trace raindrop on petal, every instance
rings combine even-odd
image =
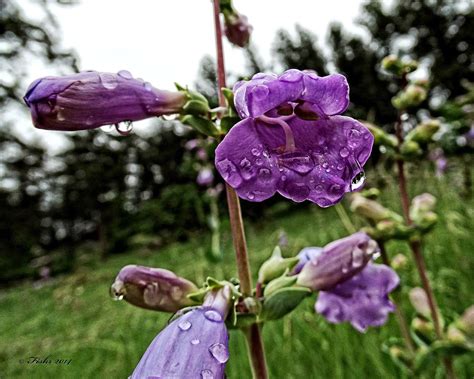
[[[216,322],[222,322],[222,317],[217,311],[211,310],[209,310],[205,312],[204,315],[208,320]]]
[[[120,70],[117,74],[121,77],[127,79],[132,79],[133,77],[131,73],[129,71],[125,70]]]
[[[361,267],[363,265],[364,261],[364,251],[357,247],[352,251],[352,266],[355,268]]]
[[[308,155],[304,153],[296,152],[286,153],[279,156],[279,163],[285,167],[300,174],[304,175],[310,172],[315,166],[313,159]]]
[[[153,86],[148,82],[145,82],[143,86],[144,86],[144,87],[147,91],[151,91],[153,90]]]
[[[101,83],[102,84],[104,88],[109,89],[111,90],[116,88],[118,84],[118,82],[116,77],[114,74],[106,73],[100,73],[99,76]]]
[[[191,344],[194,345],[198,345],[200,342],[200,340],[198,339],[193,339],[192,341],[191,339]]]
[[[220,343],[212,344],[209,348],[209,350],[212,355],[219,363],[223,363],[227,362],[229,358],[229,354],[228,350],[226,346]]]
[[[186,331],[190,329],[192,325],[189,321],[185,320],[181,321],[178,325],[178,326],[181,330]]]
[[[230,160],[226,159],[223,160],[218,162],[217,163],[217,167],[219,170],[224,180],[228,182],[232,187],[238,187],[242,182],[242,178],[238,172],[236,167]]]
[[[347,148],[343,147],[340,151],[339,154],[342,158],[346,158],[349,154],[349,150]]]
[[[124,121],[124,122],[116,124],[115,125],[116,130],[120,135],[124,136],[128,136],[133,130],[133,125],[132,121]]]
[[[364,171],[360,171],[352,180],[351,185],[351,190],[352,192],[357,190],[361,188],[363,185],[365,181],[365,173]]]
[[[213,373],[212,371],[208,369],[205,369],[201,371],[201,378],[204,379],[213,379],[214,377]]]

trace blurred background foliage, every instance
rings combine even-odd
[[[197,136],[176,121],[156,120],[153,134],[143,137],[135,133],[125,137],[103,130],[67,134],[69,149],[53,156],[48,149],[34,141],[26,142],[14,134],[15,121],[2,121],[0,132],[0,285],[8,285],[26,278],[38,278],[72,270],[82,263],[84,251],[95,251],[102,258],[134,248],[152,249],[199,234],[206,228],[208,207],[205,189],[195,185],[196,172],[184,143]],[[254,46],[245,50],[249,77],[257,71],[293,68],[316,70],[321,76],[334,71],[345,73],[351,86],[351,104],[348,113],[357,118],[371,121],[391,132],[396,115],[390,100],[399,89],[381,69],[379,62],[389,53],[405,55],[419,60],[429,76],[431,86],[428,98],[422,105],[423,115],[442,116],[449,128],[469,128],[472,122],[474,88],[468,84],[474,82],[474,6],[468,1],[442,0],[396,0],[388,10],[377,0],[364,3],[358,22],[365,27],[369,39],[348,33],[341,24],[331,24],[327,50],[322,48],[322,44],[311,31],[297,25],[294,31],[280,30],[275,37],[273,48],[275,62],[274,67],[260,58]],[[0,66],[7,79],[0,81],[0,106],[5,109],[19,104],[27,86],[23,79],[31,56],[57,66],[60,72],[78,71],[78,61],[74,52],[59,50],[58,27],[48,7],[52,1],[44,0],[37,3],[44,9],[45,19],[35,24],[26,17],[17,0],[2,0],[2,10],[0,14]],[[246,217],[256,220],[289,211],[289,203],[275,196],[267,202],[243,206]],[[216,104],[215,67],[211,58],[203,57],[195,87],[207,96],[212,104]],[[464,153],[472,154],[472,145],[459,145],[457,131],[445,141],[444,151],[453,155],[464,154],[453,164],[466,172],[468,192],[471,164]],[[391,164],[382,159],[380,152],[375,151],[370,165]],[[382,174],[374,185],[385,185]],[[73,6],[74,2],[57,1],[65,6]],[[296,210],[309,206],[303,204],[290,209]],[[226,209],[221,195],[223,215]]]

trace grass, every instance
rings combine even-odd
[[[205,233],[186,243],[173,244],[154,252],[135,251],[112,257],[105,263],[96,261],[80,267],[72,274],[60,277],[38,288],[26,284],[3,292],[0,297],[0,378],[126,378],[132,371],[150,342],[166,323],[170,315],[138,309],[124,302],[114,302],[109,298],[108,289],[120,267],[132,263],[168,268],[200,284],[209,274],[220,279],[235,275],[231,240],[225,224],[223,235],[224,258],[222,263],[210,263],[205,258],[205,247],[209,241]],[[264,337],[271,378],[403,378],[404,374],[380,348],[390,336],[399,336],[395,317],[391,316],[386,326],[369,330],[366,334],[359,334],[349,325],[332,325],[314,314],[314,297],[307,300],[287,318],[265,325]],[[472,276],[474,265],[474,242],[471,235],[474,218],[473,200],[462,199],[458,193],[460,177],[456,173],[437,181],[418,170],[413,188],[414,193],[428,191],[438,196],[440,221],[426,242],[425,256],[438,299],[447,322],[474,302],[474,287]],[[273,218],[268,217],[255,224],[246,225],[252,266],[254,270],[270,253],[278,238],[278,231],[283,230],[288,234],[289,246],[283,250],[285,255],[292,255],[305,246],[321,246],[332,240],[347,235],[334,209],[322,209],[312,206]],[[227,378],[250,378],[250,372],[244,339],[238,331],[230,331],[231,358],[227,366]],[[410,265],[401,272],[405,313],[411,317],[414,313],[407,300],[406,289],[419,283],[414,267]],[[474,377],[473,355],[457,359],[455,365],[459,378]],[[399,209],[395,183],[389,182],[382,192],[383,202]],[[19,362],[33,356],[52,359],[71,359],[70,364],[27,364]],[[388,244],[390,256],[400,253],[410,256],[405,243]],[[373,171],[369,176],[374,185],[378,179]],[[363,226],[361,220],[354,220],[357,227]]]

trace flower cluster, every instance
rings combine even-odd
[[[234,86],[235,106],[242,120],[233,127],[217,148],[215,161],[217,169],[226,182],[235,189],[241,198],[251,201],[262,201],[278,193],[297,202],[309,200],[325,208],[340,201],[345,193],[359,189],[364,181],[363,166],[369,157],[373,143],[373,136],[366,127],[354,119],[340,115],[349,105],[349,87],[344,76],[337,74],[321,77],[312,72],[289,70],[279,76],[271,74],[256,74],[249,82],[241,81]]]

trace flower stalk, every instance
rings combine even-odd
[[[252,295],[252,282],[246,242],[244,226],[241,211],[240,202],[236,192],[232,187],[226,184],[226,188],[228,207],[237,266],[240,283],[240,290],[244,297]],[[264,348],[260,327],[256,323],[248,327],[244,332],[247,341],[249,354],[254,378],[259,379],[264,379],[268,378]],[[216,41],[217,63],[217,74],[219,105],[225,107],[226,103],[222,88],[226,87],[225,69],[220,18],[220,9],[219,0],[214,0],[213,5],[215,29]]]

